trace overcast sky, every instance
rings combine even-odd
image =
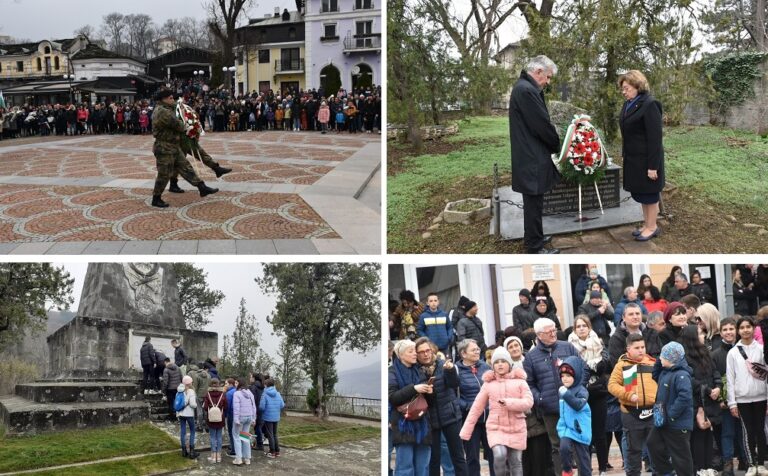
[[[275,357],[280,338],[272,335],[272,328],[265,318],[273,311],[276,300],[272,297],[264,295],[259,286],[255,283],[254,278],[261,275],[261,265],[256,263],[241,264],[237,263],[196,263],[208,273],[208,283],[211,288],[221,290],[226,296],[221,306],[215,310],[211,318],[212,322],[204,330],[218,332],[220,349],[225,335],[233,332],[241,298],[245,296],[247,311],[257,317],[262,337],[261,347]],[[346,370],[363,367],[381,361],[380,347],[366,354],[341,352],[337,358],[337,370]],[[74,303],[71,308],[75,313],[78,309],[81,292],[87,268],[87,263],[53,263],[57,266],[63,266],[75,280],[73,291]]]
[[[205,19],[207,15],[202,0],[130,0],[125,2],[88,0],[0,0],[0,35],[7,35],[17,38],[27,38],[33,41],[39,41],[45,39],[58,39],[72,37],[73,32],[83,26],[89,24],[97,31],[101,28],[103,16],[115,12],[126,14],[147,13],[156,25],[161,27],[165,21],[172,18],[192,17],[198,19]],[[295,1],[255,0],[248,12],[252,19],[274,13],[274,7],[287,8],[295,11]]]

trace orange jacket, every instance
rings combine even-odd
[[[646,410],[651,409],[655,401],[657,390],[657,383],[652,377],[653,368],[656,361],[653,357],[646,355],[638,362],[632,360],[624,353],[619,359],[612,372],[608,384],[608,391],[618,399],[621,405],[621,411],[625,413],[639,413],[640,410]],[[624,380],[624,370],[628,371],[637,364],[637,384],[631,392],[626,390]],[[637,402],[632,402],[630,399],[633,394],[637,394],[639,398]]]

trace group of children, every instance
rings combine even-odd
[[[694,421],[693,371],[686,361],[684,346],[674,340],[663,347],[658,360],[647,354],[643,334],[628,334],[625,351],[611,372],[607,390],[620,401],[627,451],[624,457],[626,475],[640,475],[642,466],[642,453],[646,448],[656,475],[694,476],[694,467],[690,444]],[[489,412],[486,422],[488,444],[492,448],[495,474],[522,476],[522,451],[526,449],[526,412],[531,412],[534,402],[521,364],[513,361],[507,350],[501,347],[494,350],[491,360],[492,370],[482,376],[484,383],[461,429],[460,437],[466,441],[470,438],[475,425],[485,410]],[[745,433],[745,446],[749,461],[748,476],[766,476],[768,471],[763,465],[766,456],[766,438],[763,426],[765,422],[768,372],[762,346],[754,338],[756,324],[752,317],[740,317],[736,322],[737,342],[727,355],[726,387],[727,391],[726,404],[731,414],[741,420]],[[588,402],[589,394],[584,384],[589,373],[580,357],[569,357],[562,361],[556,358],[553,364],[562,384],[559,390],[559,419],[557,423],[563,476],[573,474],[574,455],[579,476],[591,476],[591,411]]]
[[[251,465],[251,449],[254,442],[256,450],[263,450],[262,429],[268,440],[269,449],[265,454],[269,459],[281,456],[277,432],[278,423],[285,403],[272,378],[266,378],[262,384],[255,374],[251,374],[249,387],[242,378],[227,378],[223,386],[217,377],[212,379],[208,390],[202,401],[204,415],[210,437],[211,454],[207,460],[212,463],[221,463],[224,424],[228,427],[230,446],[228,455],[234,456],[233,465]],[[174,409],[181,425],[180,439],[182,456],[194,459],[200,455],[195,450],[195,416],[199,402],[190,376],[184,376],[174,399]],[[256,441],[252,442],[251,427],[255,431]],[[188,427],[190,435],[188,445],[186,435]]]

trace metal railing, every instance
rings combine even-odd
[[[381,49],[381,36],[371,36],[356,38],[351,36],[347,36],[344,41],[344,51],[349,51],[369,49]]]
[[[275,72],[304,71],[304,58],[298,58],[294,59],[285,60],[281,59],[275,60]]]
[[[331,395],[326,404],[329,414],[333,415],[370,418],[377,419],[381,418],[381,400],[368,398],[343,396]],[[306,395],[284,395],[284,398],[287,410],[301,411],[306,412],[310,411],[306,401]]]

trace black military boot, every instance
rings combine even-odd
[[[157,207],[162,208],[166,208],[170,205],[162,200],[160,195],[153,195],[152,201],[151,205]]]
[[[219,189],[215,188],[208,187],[204,182],[200,182],[197,186],[201,197],[205,197],[206,195],[213,194],[219,191]]]
[[[215,173],[217,178],[222,176],[232,171],[232,169],[230,168],[221,167],[220,165],[216,165],[213,169]]]
[[[170,179],[170,184],[169,191],[175,193],[184,193],[184,190],[179,187],[178,184],[178,179]]]
[[[186,458],[189,457],[189,454],[187,450],[186,446],[182,446],[181,451],[182,449],[182,456]]]
[[[190,459],[194,459],[198,458],[199,454],[195,449],[193,445],[191,445],[190,448],[189,453],[189,457]]]

